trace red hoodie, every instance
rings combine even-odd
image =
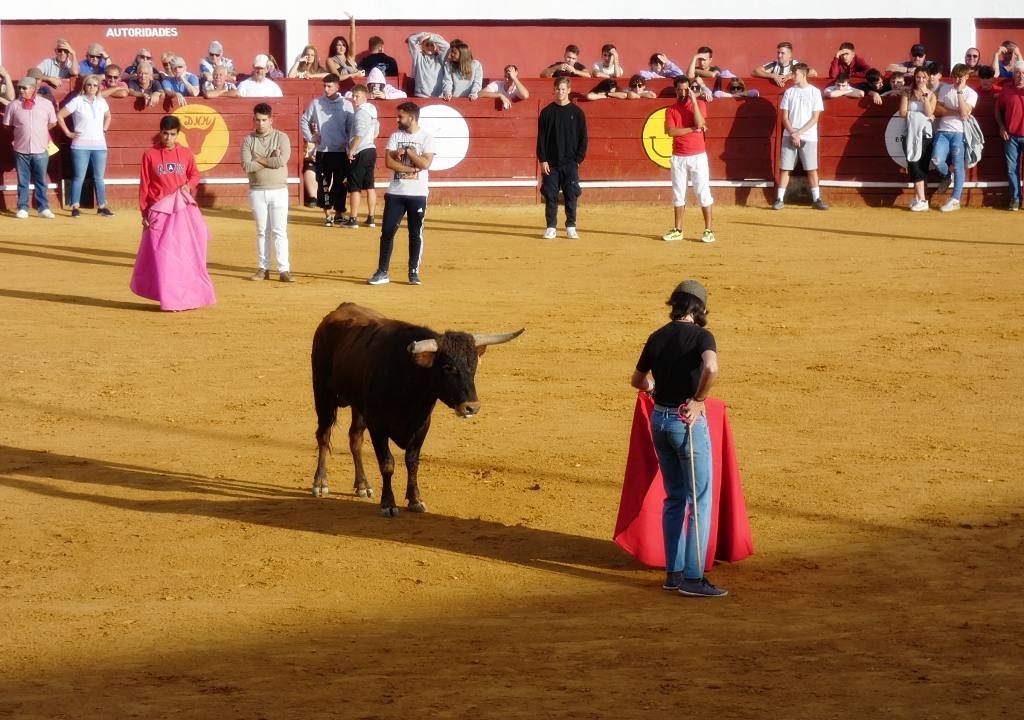
[[[189,149],[178,146],[169,150],[160,146],[149,149],[145,152],[142,159],[140,181],[140,209],[144,212],[161,199],[186,185],[190,185],[194,195],[199,181],[199,174],[193,154]]]

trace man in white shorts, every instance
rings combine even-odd
[[[829,210],[821,198],[818,178],[817,127],[820,116],[824,109],[821,91],[808,83],[808,65],[798,62],[793,68],[794,85],[786,90],[779,106],[781,121],[784,127],[782,141],[779,182],[777,188],[777,197],[771,208],[781,211],[784,207],[784,198],[791,171],[795,169],[798,158],[807,175],[812,199],[812,206],[819,210]]]
[[[674,215],[674,226],[661,237],[666,241],[681,240],[688,179],[691,183],[702,210],[705,227],[701,239],[703,243],[711,243],[716,240],[712,227],[712,210],[713,200],[710,190],[710,173],[705,141],[707,102],[698,83],[680,74],[672,81],[678,102],[666,109],[665,128],[666,134],[672,138],[673,146],[671,169]]]

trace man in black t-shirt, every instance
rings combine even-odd
[[[371,70],[375,68],[379,69],[386,77],[396,77],[399,73],[397,62],[394,58],[384,53],[384,43],[382,38],[378,36],[372,36],[369,40],[369,53],[357,63],[358,67],[368,76]]]
[[[591,77],[591,74],[582,63],[578,62],[579,52],[579,48],[575,45],[570,44],[565,48],[564,55],[564,59],[551,64],[540,73],[540,77]]]
[[[571,86],[569,78],[559,77],[554,84],[555,100],[542,110],[538,118],[537,158],[541,165],[542,175],[541,193],[545,201],[546,228],[543,238],[554,239],[556,235],[558,195],[560,190],[564,196],[566,236],[570,239],[579,239],[576,227],[576,215],[577,201],[582,191],[579,182],[579,166],[585,158],[588,142],[586,119],[583,111],[569,100]]]

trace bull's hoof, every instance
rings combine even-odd
[[[421,501],[416,502],[408,504],[408,509],[410,512],[423,513],[427,512],[427,506]]]
[[[368,487],[361,488],[356,488],[356,496],[362,498],[372,498],[374,493],[372,488]]]
[[[387,517],[397,517],[399,514],[399,509],[396,507],[391,507],[389,508],[381,508],[381,512],[382,516]]]
[[[330,493],[327,485],[318,486],[314,485],[312,489],[312,493],[314,497],[326,497]]]

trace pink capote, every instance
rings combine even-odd
[[[666,497],[657,456],[651,436],[650,416],[654,402],[647,393],[639,392],[636,402],[624,481],[613,541],[649,567],[665,568],[664,541],[662,527],[662,506]],[[711,568],[714,561],[736,562],[753,554],[752,536],[746,511],[734,446],[724,401],[708,398],[705,404],[712,445],[713,484],[711,522],[705,567]],[[701,517],[702,526],[709,519]]]
[[[162,311],[176,311],[199,308],[216,302],[214,290],[206,266],[209,232],[195,201],[186,191],[178,189],[155,203],[147,211],[148,227],[143,232],[130,284],[131,290],[139,296],[159,301]]]

